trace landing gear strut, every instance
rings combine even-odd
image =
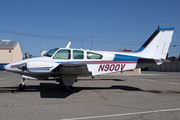
[[[72,85],[73,85],[76,80],[77,82],[77,75],[73,75],[65,74],[66,75],[62,75],[61,74],[60,79],[59,85],[63,91],[64,92],[71,92],[73,88]]]
[[[26,88],[25,81],[24,83],[25,79],[24,77],[22,80],[22,82],[19,86],[19,90],[25,90]]]
[[[65,86],[64,82],[62,80],[59,82],[59,86],[62,88],[63,92],[71,92],[73,87],[71,86]]]

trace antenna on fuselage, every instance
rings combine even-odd
[[[93,36],[91,34],[91,46],[90,48],[92,51],[93,47]]]
[[[69,48],[71,44],[71,42],[69,42],[66,47],[67,48]]]

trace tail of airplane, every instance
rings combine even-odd
[[[173,32],[174,32],[174,28],[160,28],[158,27],[157,29],[149,38],[142,46],[139,50],[132,52],[135,53],[139,56],[144,58],[161,60],[166,58],[167,53],[169,48],[170,43],[171,43]]]

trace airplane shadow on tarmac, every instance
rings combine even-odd
[[[0,87],[0,94],[3,93],[12,93],[16,94],[24,92],[40,92],[40,97],[43,98],[65,98],[69,96],[74,93],[77,93],[83,90],[99,90],[118,89],[128,91],[144,91],[140,89],[135,87],[127,86],[119,86],[103,87],[73,87],[73,91],[70,93],[64,93],[61,89],[58,84],[50,83],[40,83],[39,87],[38,85],[26,85],[26,90],[22,91],[19,90],[18,87]]]
[[[144,91],[138,88],[127,86],[119,86],[103,87],[73,87],[73,91],[70,93],[63,93],[63,92],[59,87],[57,84],[49,83],[41,83],[40,86],[40,90],[41,98],[65,98],[74,93],[77,93],[83,90],[99,90],[114,89],[119,89],[129,91]]]
[[[128,86],[119,86],[103,87],[73,87],[73,91],[70,93],[64,93],[61,89],[58,84],[50,83],[40,83],[40,85],[28,85],[26,86],[26,90],[22,91],[19,90],[18,87],[0,87],[0,94],[3,93],[11,93],[16,94],[24,92],[40,92],[40,97],[43,98],[65,98],[71,95],[72,94],[77,93],[83,90],[106,90],[110,89],[113,90],[118,89],[126,91],[139,91],[152,93],[157,94],[180,94],[180,91],[166,91],[150,90],[143,90],[139,88]]]

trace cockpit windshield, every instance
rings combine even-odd
[[[57,48],[50,50],[43,55],[44,56],[50,57],[60,48]]]

